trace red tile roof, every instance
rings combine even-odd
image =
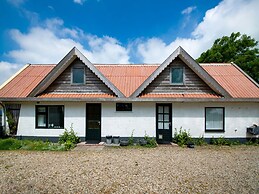
[[[185,93],[187,94],[181,93],[182,94],[174,93],[152,93],[148,94],[145,94],[139,97],[144,98],[220,98],[222,97],[216,94],[211,94],[207,93],[209,94],[203,93]]]
[[[249,79],[242,71],[234,65],[230,63],[220,64],[214,63],[211,63],[207,64],[201,64],[201,65],[218,83],[234,98],[259,98],[259,87],[250,80]]]
[[[116,96],[114,96],[109,94],[101,93],[44,93],[46,94],[42,94],[37,97],[40,98],[112,98]]]
[[[127,97],[129,97],[146,79],[156,70],[159,65],[144,65],[146,64],[140,65],[113,65],[109,64],[111,65],[95,65],[100,72],[111,82]]]
[[[27,97],[31,92],[46,76],[55,66],[56,65],[29,65],[24,69],[17,75],[11,80],[2,88],[0,90],[0,97],[5,98],[18,98]]]

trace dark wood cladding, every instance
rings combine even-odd
[[[142,94],[155,93],[215,93],[202,79],[197,76],[195,72],[192,71],[180,58],[176,58],[158,77],[153,80],[150,84],[142,93]],[[183,66],[184,68],[184,72],[185,76],[184,80],[185,80],[183,85],[175,85],[171,84],[170,79],[170,71],[172,66]]]
[[[45,93],[53,92],[58,93],[99,93],[114,94],[94,73],[88,68],[84,65],[82,61],[78,59],[75,59],[67,69],[63,72],[61,74],[44,92]],[[72,84],[71,81],[71,69],[74,67],[85,67],[85,84]]]

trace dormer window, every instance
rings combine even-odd
[[[184,67],[172,67],[171,70],[171,84],[179,85],[183,85],[184,83]]]
[[[84,84],[85,82],[85,71],[84,67],[73,67],[72,70],[72,84]]]

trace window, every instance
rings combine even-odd
[[[64,128],[64,106],[60,105],[56,105],[58,106],[36,106],[36,128]]]
[[[116,103],[116,111],[132,111],[132,103]]]
[[[183,84],[184,82],[184,68],[182,67],[172,67],[171,70],[171,84]]]
[[[75,84],[84,84],[85,82],[85,69],[82,67],[76,67],[72,68],[72,83]]]
[[[216,108],[210,107],[206,107],[205,110],[205,131],[220,131],[224,132],[224,108],[222,107]]]

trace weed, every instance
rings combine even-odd
[[[129,138],[129,142],[128,140],[129,144],[130,145],[134,145],[134,140],[133,136],[134,132],[134,128],[133,130],[130,137]]]
[[[173,142],[178,144],[179,146],[183,146],[189,144],[187,143],[192,142],[192,139],[190,135],[189,130],[188,133],[185,129],[183,130],[182,131],[182,127],[179,129],[179,133],[175,127],[175,130]]]
[[[70,129],[70,131],[68,131],[65,127],[65,131],[60,135],[59,139],[59,143],[60,145],[64,144],[65,150],[69,150],[75,147],[76,144],[80,142],[80,139],[76,134],[73,129],[73,124],[71,124]]]

